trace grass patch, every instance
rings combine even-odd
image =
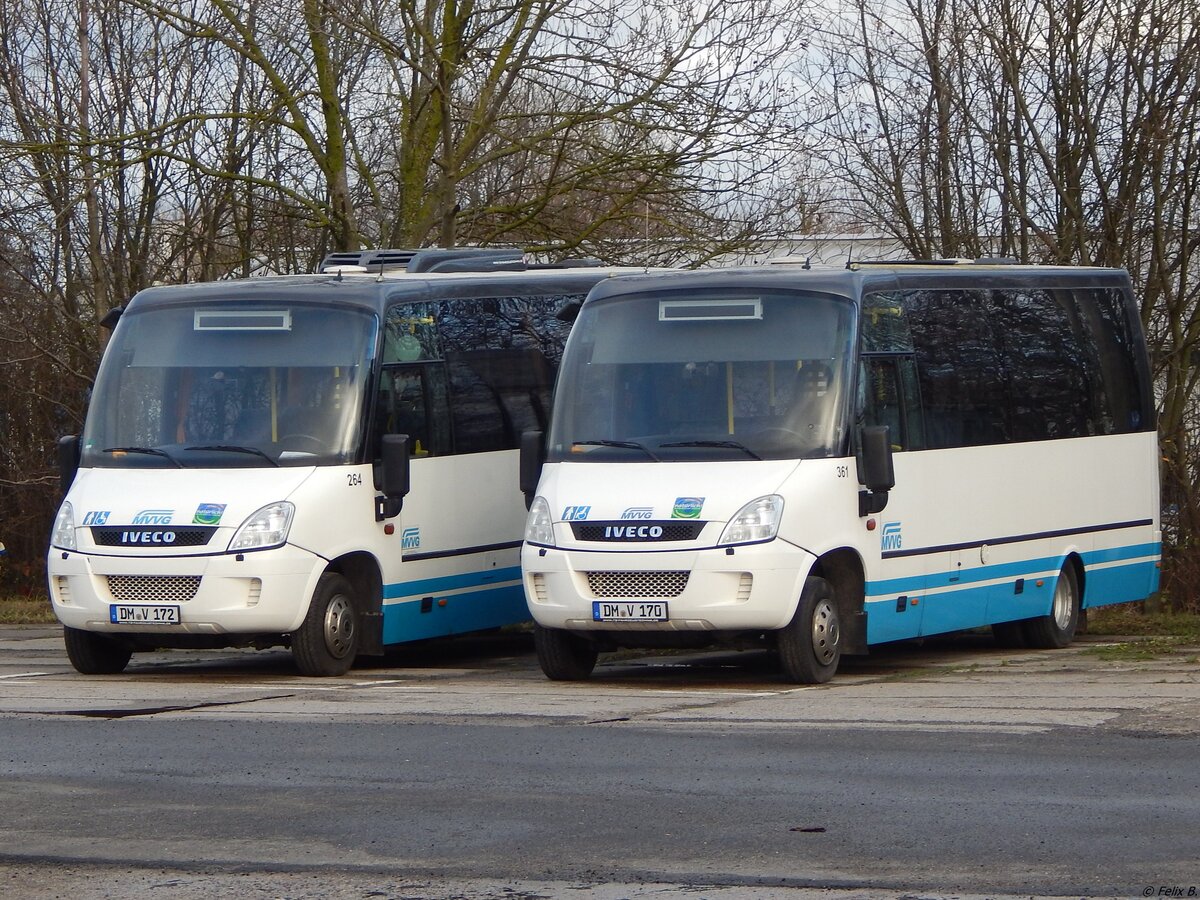
[[[1200,644],[1200,615],[1189,613],[1145,612],[1138,603],[1089,609],[1087,634],[1092,635],[1108,635],[1134,638],[1111,645],[1088,647],[1083,652],[1109,661],[1143,661],[1174,656],[1183,648],[1192,648]],[[1194,663],[1196,659],[1194,655],[1185,662]]]
[[[1094,635],[1132,636],[1154,638],[1173,638],[1175,644],[1189,643],[1200,644],[1200,615],[1188,613],[1147,613],[1134,603],[1088,609],[1088,619],[1087,634]]]
[[[1192,642],[1184,638],[1171,636],[1141,638],[1137,640],[1102,646],[1086,647],[1083,652],[1107,661],[1144,661],[1173,656],[1182,648],[1189,646]],[[1195,662],[1195,656],[1186,661]]]
[[[58,621],[53,612],[48,599],[43,596],[1,596],[0,601],[0,624],[4,625],[23,624],[54,624]]]

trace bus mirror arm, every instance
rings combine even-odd
[[[65,497],[73,481],[80,464],[80,441],[78,435],[68,435],[59,438],[57,446],[61,490]]]
[[[861,459],[866,490],[859,492],[859,517],[875,514],[883,511],[887,505],[889,491],[895,486],[895,481],[892,450],[888,426],[865,426],[861,433]]]
[[[380,476],[380,488],[383,496],[376,496],[376,522],[396,517],[402,511],[403,501],[410,488],[410,472],[409,435],[386,434],[382,438]]]
[[[519,483],[520,489],[524,495],[526,508],[529,509],[535,496],[545,458],[543,435],[542,431],[527,431],[522,433],[521,437],[519,471]]]

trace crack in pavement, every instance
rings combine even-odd
[[[279,700],[294,697],[294,692],[280,695],[269,695],[237,700],[219,701],[208,701],[192,703],[151,707],[140,707],[116,709],[53,710],[35,712],[39,715],[68,716],[90,718],[117,719],[142,716],[150,716],[172,712],[189,711],[208,708],[226,707],[251,704],[267,700]]]

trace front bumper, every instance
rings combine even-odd
[[[284,634],[298,629],[304,618],[316,583],[325,567],[325,559],[287,544],[277,549],[240,554],[178,557],[138,557],[104,556],[51,549],[48,558],[49,594],[57,617],[64,625],[83,630],[102,632],[214,635],[233,634]],[[180,625],[116,625],[110,621],[110,606],[117,603],[134,605],[165,604],[180,606]]]
[[[811,554],[783,541],[776,540],[761,544],[698,550],[647,552],[602,552],[538,547],[526,544],[522,550],[522,568],[526,594],[533,619],[545,627],[585,631],[719,631],[772,630],[784,627],[793,617],[804,580],[815,559]],[[593,602],[599,600],[662,600],[668,603],[669,619],[664,622],[594,622]]]

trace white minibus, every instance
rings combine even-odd
[[[1002,261],[850,264],[844,269],[780,265],[626,279],[596,286],[585,302],[564,351],[548,435],[526,434],[522,445],[521,486],[530,505],[521,562],[541,667],[551,679],[585,679],[602,651],[623,647],[694,647],[724,643],[775,648],[787,679],[804,684],[831,679],[843,654],[861,654],[880,643],[990,625],[1001,641],[1032,647],[1062,647],[1072,640],[1084,609],[1145,598],[1158,587],[1160,552],[1158,459],[1150,371],[1128,273],[1113,269],[1022,266]]]
[[[314,676],[343,674],[359,654],[377,654],[398,643],[501,626],[529,619],[518,572],[525,508],[518,488],[517,451],[522,431],[546,427],[552,383],[571,316],[590,287],[618,271],[595,266],[527,267],[514,251],[379,251],[334,255],[316,275],[269,277],[151,288],[138,293],[121,312],[100,366],[82,435],[59,443],[67,494],[54,523],[48,562],[49,591],[72,664],[82,673],[120,673],[137,650],[289,645],[301,673]]]

